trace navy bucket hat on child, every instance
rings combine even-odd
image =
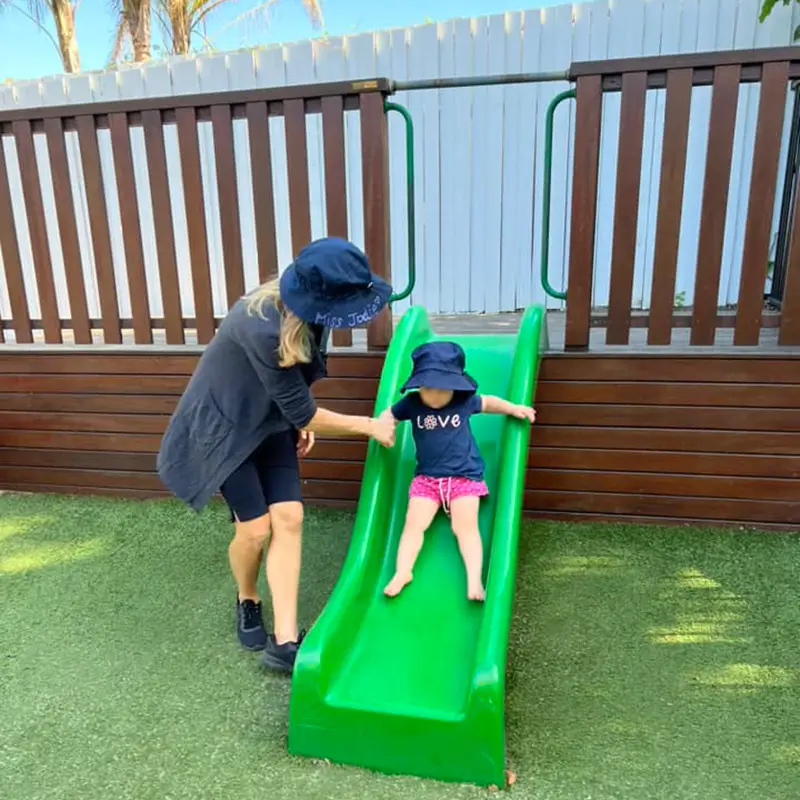
[[[445,341],[436,341],[419,346],[412,352],[413,372],[402,388],[402,392],[423,387],[473,393],[477,390],[477,382],[465,372],[465,355],[463,350],[457,343]]]
[[[340,238],[330,237],[312,242],[301,251],[280,278],[280,297],[285,306],[300,319],[329,328],[350,328],[366,324],[382,310],[388,302],[392,289],[386,281],[372,273],[366,255],[352,243]]]

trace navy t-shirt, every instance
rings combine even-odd
[[[482,398],[476,394],[465,396],[456,394],[448,405],[439,409],[433,409],[423,403],[418,392],[410,392],[391,408],[394,419],[400,421],[407,420],[411,421],[417,454],[417,466],[414,474],[437,478],[462,477],[474,480],[483,480],[484,464],[470,426],[470,419],[473,414],[480,413],[482,409]]]

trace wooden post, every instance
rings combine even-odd
[[[647,81],[647,72],[625,73],[622,79],[622,91],[613,241],[609,304],[609,318],[606,340],[610,345],[627,345],[629,340],[639,206]]]
[[[734,339],[734,345],[758,345],[760,336],[765,278],[765,265],[769,260],[773,211],[777,180],[789,71],[789,62],[765,64],[763,69],[758,120],[754,150],[750,191]]]
[[[88,114],[77,117],[76,121],[86,194],[98,287],[104,339],[104,344],[121,344],[122,340],[117,291],[116,286],[108,214],[105,196],[95,117]]]
[[[739,65],[718,67],[715,71],[708,137],[708,142],[696,271],[690,344],[697,346],[713,346],[715,339],[720,279],[729,192],[731,167],[741,71]]]
[[[153,342],[141,232],[135,185],[134,169],[131,150],[128,119],[126,113],[109,114],[109,124],[115,168],[115,174],[121,221],[134,330],[134,339],[136,344],[152,344]]]
[[[269,123],[266,103],[247,103],[246,110],[248,126],[255,223],[259,270],[259,279],[262,283],[278,277],[278,263],[274,211],[272,167]]]
[[[384,99],[382,94],[375,92],[361,95],[360,101],[364,216],[365,230],[365,250],[373,272],[391,283],[389,217],[389,201],[388,138],[386,117],[383,106]],[[392,333],[391,310],[387,307],[369,324],[367,336],[369,349],[387,349]]]
[[[683,204],[687,147],[691,106],[693,73],[691,69],[669,70],[667,77],[666,104],[657,219],[657,224],[648,334],[648,345],[669,345],[671,340],[679,242]]]
[[[325,192],[328,235],[348,239],[348,233],[344,120],[343,111],[343,97],[322,97],[322,112],[325,182]],[[345,347],[352,346],[352,331],[348,329],[335,329],[332,336],[334,346]]]
[[[0,142],[0,249],[2,253],[7,288],[11,310],[16,344],[32,344],[32,328],[23,275],[21,258],[15,225],[4,150]]]
[[[245,292],[243,264],[243,251],[240,224],[240,219],[231,109],[230,105],[221,104],[212,106],[211,110],[220,216],[227,302],[230,309]]]
[[[184,107],[176,109],[176,117],[183,185],[184,200],[188,234],[198,342],[203,345],[209,343],[215,334],[215,326],[210,271],[203,185],[200,160],[196,112],[194,108]]]
[[[565,350],[588,350],[589,342],[597,199],[602,93],[600,76],[591,75],[577,79],[577,101],[575,147],[573,178],[567,308],[566,315]]]

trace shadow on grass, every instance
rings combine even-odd
[[[800,632],[799,538],[740,532],[619,526],[529,525],[522,541],[508,699],[510,754],[520,773],[531,772],[544,797],[667,799],[791,798],[800,795],[797,754],[800,750],[800,658],[796,645]]]

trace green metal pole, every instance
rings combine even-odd
[[[549,281],[550,214],[551,204],[552,162],[554,115],[558,106],[566,100],[576,98],[576,90],[567,90],[555,96],[549,106],[546,114],[545,137],[544,176],[542,212],[541,282],[545,293],[558,300],[567,300],[566,291],[559,291],[553,288]]]
[[[406,140],[407,194],[407,220],[408,230],[407,234],[408,248],[408,282],[406,287],[402,292],[394,294],[390,297],[390,302],[397,302],[408,297],[415,288],[416,279],[415,211],[414,176],[414,142],[413,123],[410,113],[407,108],[397,103],[386,101],[384,107],[386,113],[393,111],[400,113],[405,122]]]

